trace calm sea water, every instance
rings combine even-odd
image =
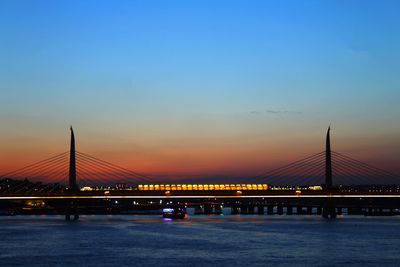
[[[318,216],[243,216],[191,216],[186,220],[167,221],[157,216],[82,216],[78,223],[66,223],[61,216],[34,216],[0,217],[0,266],[265,266],[269,265],[278,266],[296,265],[301,266],[400,266],[400,217],[342,217],[332,221],[323,220]]]

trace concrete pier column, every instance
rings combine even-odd
[[[348,215],[359,215],[363,214],[362,209],[360,208],[347,208],[348,212]]]
[[[322,207],[320,206],[318,207],[317,208],[317,215],[321,215],[322,213]]]
[[[368,207],[367,214],[369,215],[373,214],[374,209],[370,207],[369,209]]]
[[[267,214],[269,215],[273,215],[273,211],[274,207],[273,205],[268,205],[267,210]]]
[[[287,215],[293,215],[293,207],[291,206],[287,206]]]
[[[67,205],[65,216],[65,220],[68,221],[70,221],[72,216],[72,219],[75,221],[79,220],[78,203],[78,201],[76,200],[71,200],[73,201],[69,201],[66,205]]]
[[[307,207],[307,215],[312,215],[312,211],[313,207],[309,207],[311,206]]]
[[[341,207],[338,207],[337,210],[337,215],[342,215],[343,213],[343,211]]]
[[[258,205],[257,208],[257,212],[259,215],[263,215],[264,213],[264,205]]]
[[[253,205],[249,205],[247,209],[249,215],[250,214],[254,214],[255,212],[255,206]]]
[[[279,215],[283,215],[283,206],[282,205],[278,205],[277,208],[277,214]]]
[[[248,206],[244,205],[243,205],[241,206],[240,207],[240,211],[239,209],[240,214],[247,215],[248,213]]]
[[[327,219],[332,219],[336,218],[337,213],[336,212],[336,208],[333,199],[327,199],[324,204],[322,212],[322,216]]]
[[[297,206],[296,211],[297,209],[297,214],[300,215],[304,214],[303,213],[303,208],[301,206]]]

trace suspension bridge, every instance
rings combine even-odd
[[[232,208],[232,214],[264,214],[265,210],[269,214],[293,214],[293,207],[297,207],[297,214],[321,214],[325,217],[334,217],[346,208],[348,213],[391,214],[400,207],[400,176],[331,150],[330,127],[327,132],[325,150],[278,168],[253,177],[246,178],[239,183],[196,184],[192,183],[165,183],[157,177],[139,173],[76,150],[74,132],[71,126],[70,150],[0,176],[0,209],[31,210],[38,212],[50,212],[65,214],[68,220],[72,214],[76,220],[79,214],[104,213],[119,213],[141,207],[159,208],[168,205],[194,206],[199,214],[219,213],[222,205]],[[27,208],[30,204],[32,209]]]

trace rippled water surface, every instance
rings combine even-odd
[[[343,217],[333,221],[328,221],[316,216],[303,217],[289,216],[264,216],[191,216],[186,220],[166,221],[158,216],[82,216],[79,222],[65,222],[61,216],[36,216],[0,217],[0,266],[244,266],[289,265],[312,266],[337,266],[342,265],[365,266],[400,266],[400,217]]]

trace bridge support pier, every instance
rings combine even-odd
[[[372,207],[369,207],[367,211],[366,210],[365,215],[371,215],[375,212],[374,211]]]
[[[249,205],[247,208],[247,212],[248,210],[247,214],[254,214],[255,212],[255,206],[253,205]]]
[[[264,206],[262,205],[258,205],[257,208],[257,212],[259,215],[263,215],[265,213],[264,210]]]
[[[337,215],[342,215],[343,213],[343,211],[341,207],[338,207],[337,210]]]
[[[243,206],[240,206],[239,210],[239,214],[245,214],[243,215],[248,214],[248,210],[246,209],[249,208],[245,205],[241,205]]]
[[[359,207],[351,207],[347,208],[347,211],[348,215],[362,215],[364,214],[361,208]]]
[[[303,213],[303,208],[301,206],[297,206],[297,215],[302,215]]]
[[[317,215],[321,215],[322,213],[322,207],[320,206],[318,207],[317,208]]]
[[[334,205],[333,199],[327,199],[325,203],[324,204],[322,211],[322,216],[327,219],[332,219],[336,218],[337,213],[336,210],[335,203]]]
[[[71,221],[71,215],[70,214],[66,214],[65,216],[65,220],[67,221]],[[73,221],[75,221],[79,220],[79,215],[78,214],[74,214],[73,219]]]
[[[68,207],[66,212],[65,219],[67,221],[71,221],[71,217],[73,214],[73,221],[75,221],[79,220],[78,205],[78,204],[77,200],[72,200],[69,204],[68,202]]]
[[[268,205],[267,210],[267,214],[269,215],[273,215],[273,210],[274,206],[272,205]]]
[[[278,205],[277,208],[277,214],[279,215],[283,215],[283,206],[282,205]]]
[[[312,211],[313,207],[309,207],[311,206],[307,207],[307,215],[312,215]]]
[[[291,206],[287,206],[287,215],[293,215],[293,207]]]

